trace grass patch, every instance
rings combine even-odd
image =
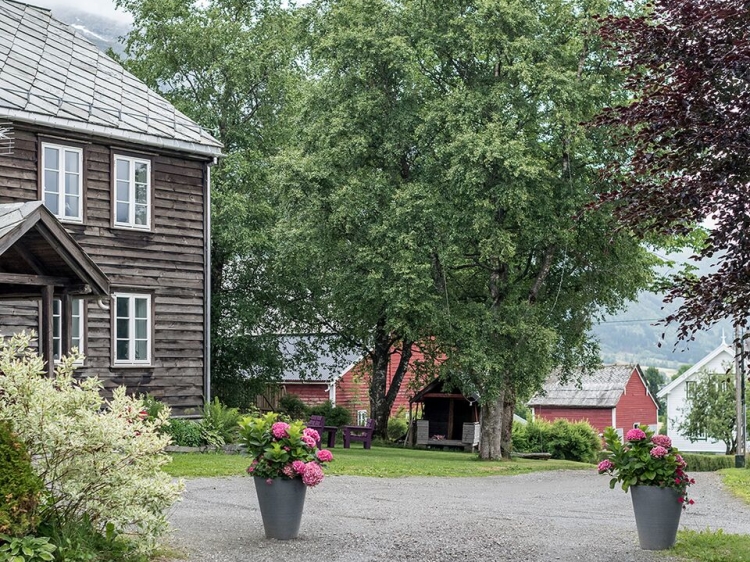
[[[720,471],[724,485],[726,486],[729,491],[746,502],[750,504],[750,469],[744,468],[735,468],[731,469],[724,469]]]
[[[476,454],[430,450],[383,447],[374,446],[369,450],[358,448],[334,448],[334,460],[324,471],[329,475],[347,475],[381,477],[426,476],[459,477],[470,477],[500,475],[512,475],[537,471],[568,469],[584,469],[591,470],[593,465],[571,461],[515,459],[511,461],[479,461]],[[243,475],[250,461],[246,456],[209,453],[173,453],[173,462],[164,468],[169,474],[179,477],[217,477]]]
[[[709,562],[745,562],[750,560],[750,536],[742,535],[727,534],[720,530],[713,532],[708,530],[700,531],[683,530],[678,532],[676,546],[667,554],[675,554],[688,561]]]

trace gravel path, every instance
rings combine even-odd
[[[559,471],[500,477],[464,478],[430,478],[414,477],[394,479],[330,476],[317,488],[308,490],[299,539],[288,541],[265,540],[252,478],[247,477],[188,479],[183,501],[176,506],[170,518],[176,530],[172,541],[186,551],[190,562],[308,562],[316,559],[336,562],[405,561],[505,561],[528,562],[554,561],[639,562],[668,562],[675,559],[639,549],[629,494],[608,488],[608,479],[591,471]],[[750,507],[723,490],[718,474],[698,473],[690,492],[697,503],[682,513],[681,528],[699,530],[720,528],[729,533],[750,534]]]

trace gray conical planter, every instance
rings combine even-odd
[[[632,499],[640,545],[643,550],[662,550],[669,549],[674,545],[682,511],[682,503],[679,502],[680,492],[673,488],[661,488],[657,486],[630,486],[630,491]]]
[[[255,486],[264,527],[266,538],[285,540],[296,538],[299,532],[307,487],[299,477],[291,480],[279,478],[273,479],[268,483],[266,478],[254,477]]]

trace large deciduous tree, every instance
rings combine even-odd
[[[680,323],[678,335],[682,340],[724,318],[733,317],[735,325],[745,325],[750,307],[750,223],[750,42],[748,32],[750,5],[746,0],[656,0],[647,14],[640,17],[614,17],[603,20],[600,34],[619,55],[620,64],[629,75],[625,87],[634,95],[631,103],[609,109],[597,122],[620,134],[612,136],[624,156],[609,167],[611,189],[602,199],[617,203],[616,214],[620,221],[643,236],[688,234],[704,221],[713,223],[698,257],[718,260],[718,266],[700,278],[685,274],[676,276],[668,300],[683,299],[677,312],[666,319]]]
[[[225,402],[232,405],[252,404],[258,387],[246,383],[272,377],[280,371],[276,337],[249,337],[262,332],[274,332],[274,319],[269,315],[279,291],[279,280],[273,280],[268,264],[272,252],[269,234],[275,223],[274,198],[268,177],[269,160],[282,141],[279,114],[293,86],[292,46],[289,37],[292,15],[278,0],[237,1],[233,0],[116,0],[116,4],[134,15],[133,27],[126,39],[126,67],[224,143],[224,155],[212,173],[211,310],[211,362],[213,391]]]

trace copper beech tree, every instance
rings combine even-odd
[[[634,96],[632,103],[603,112],[596,124],[618,132],[614,143],[624,157],[607,167],[612,189],[603,195],[603,200],[616,202],[616,218],[643,237],[688,235],[706,220],[712,224],[696,257],[716,260],[719,264],[708,274],[699,277],[688,274],[676,275],[666,301],[680,302],[679,309],[665,320],[679,323],[678,336],[682,340],[724,318],[733,317],[736,326],[745,326],[750,302],[750,202],[750,5],[746,0],[656,0],[643,17],[612,17],[601,20],[600,36],[618,54],[620,65],[629,73],[625,87]]]

